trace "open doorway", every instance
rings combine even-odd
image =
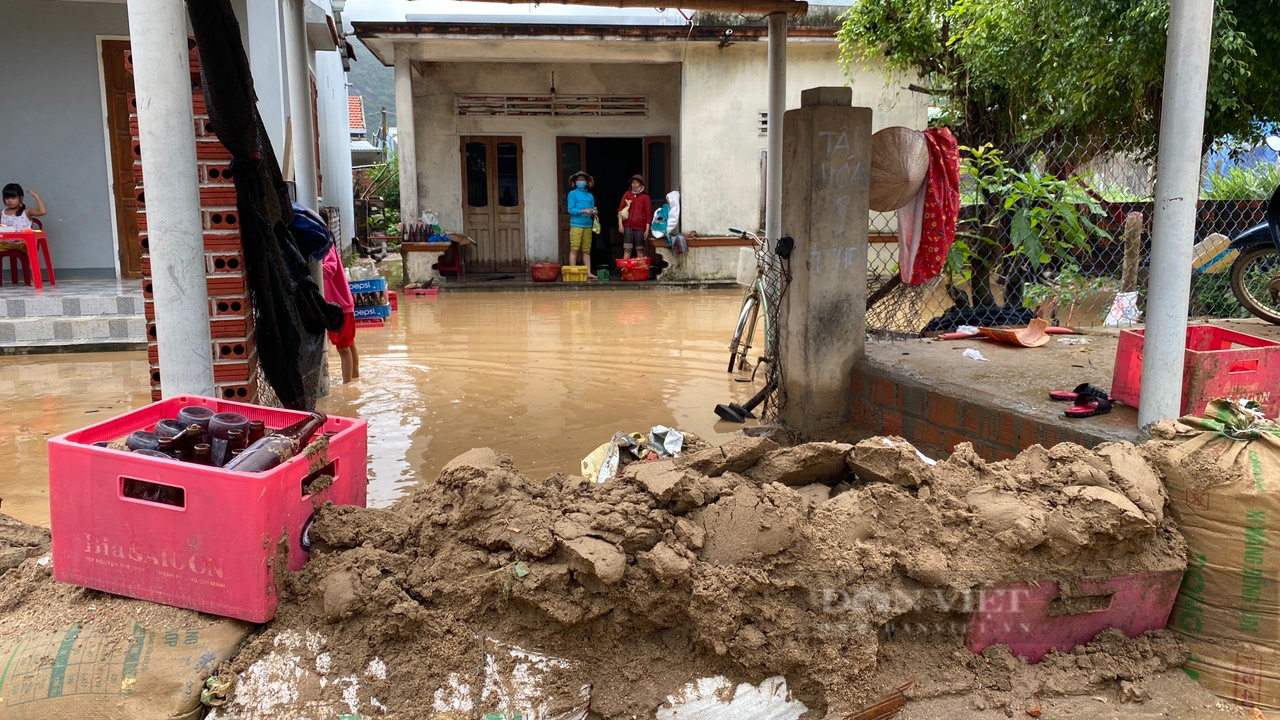
[[[562,261],[568,259],[568,216],[565,201],[568,192],[567,177],[581,169],[592,175],[595,185],[592,191],[599,211],[602,233],[596,237],[592,250],[593,264],[612,268],[613,258],[621,256],[622,239],[617,229],[617,211],[623,195],[629,188],[629,178],[638,172],[646,178],[646,193],[651,196],[654,207],[659,207],[670,185],[670,137],[604,137],[600,138],[558,137],[558,186],[562,189],[560,201],[560,254]]]
[[[629,179],[632,175],[643,172],[643,138],[587,138],[586,143],[587,171],[595,180],[594,194],[597,204],[602,231],[595,239],[593,250],[593,260],[598,265],[604,263],[612,266],[615,249],[621,251],[622,240],[617,228],[617,210],[624,194],[629,188]]]

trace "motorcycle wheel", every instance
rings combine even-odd
[[[1280,253],[1273,247],[1260,247],[1244,251],[1232,264],[1230,272],[1230,282],[1233,293],[1242,305],[1253,315],[1268,322],[1280,325]]]

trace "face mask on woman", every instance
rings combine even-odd
[[[586,189],[587,185],[587,181],[579,180],[575,184],[578,189]]]

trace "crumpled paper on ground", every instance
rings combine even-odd
[[[662,457],[678,457],[683,447],[684,435],[677,430],[660,425],[652,428],[648,437],[648,447]]]
[[[582,476],[601,484],[616,476],[621,466],[622,455],[624,451],[629,453],[637,460],[643,459],[650,451],[659,457],[678,457],[683,448],[685,437],[680,431],[664,426],[654,426],[647,437],[639,433],[629,434],[619,431],[607,442],[598,447],[581,461]]]

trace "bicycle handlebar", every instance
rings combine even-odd
[[[727,231],[730,233],[741,238],[752,240],[754,244],[760,247],[766,246],[767,242],[759,236],[752,232],[743,230],[738,228],[730,227]]]

